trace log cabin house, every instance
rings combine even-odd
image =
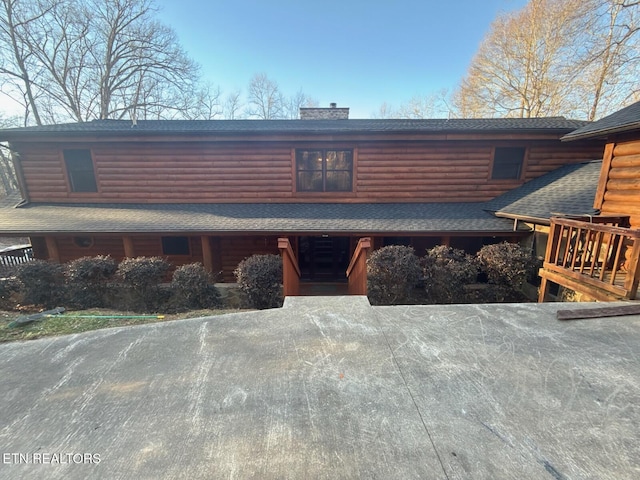
[[[541,281],[539,301],[546,301],[550,282],[570,288],[590,299],[601,301],[635,299],[640,275],[638,259],[640,255],[640,101],[593,123],[584,126],[564,136],[561,140],[569,142],[598,139],[606,143],[596,188],[593,206],[598,215],[552,217],[550,223],[550,230],[543,267],[540,271]]]
[[[495,119],[372,120],[348,119],[348,108],[329,108],[302,109],[300,120],[129,121],[109,120],[0,130],[0,140],[9,142],[20,184],[21,200],[11,208],[0,209],[0,236],[30,237],[35,257],[62,262],[89,255],[108,254],[116,258],[160,255],[176,265],[199,261],[227,282],[234,282],[233,271],[240,261],[253,253],[284,253],[296,275],[308,281],[343,281],[351,260],[364,251],[390,244],[411,244],[419,254],[436,245],[445,244],[473,252],[486,243],[520,239],[531,231],[527,225],[493,215],[485,203],[559,168],[602,157],[604,141],[587,138],[568,143],[559,139],[588,123],[561,118]]]

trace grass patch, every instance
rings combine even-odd
[[[169,314],[160,319],[154,317],[148,318],[86,318],[76,317],[72,315],[92,315],[137,316],[141,314],[103,309],[94,309],[78,311],[68,311],[63,314],[12,327],[8,327],[10,323],[26,314],[16,312],[0,311],[0,342],[4,342],[35,339],[43,337],[73,334],[100,329],[170,321],[175,320],[220,315],[230,313],[238,313],[244,310],[230,309],[218,309],[196,310],[175,314]]]

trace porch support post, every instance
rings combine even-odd
[[[299,295],[299,284],[300,272],[297,259],[289,241],[288,237],[278,238],[278,247],[281,253],[283,265],[283,292],[284,296],[294,296]]]
[[[60,264],[60,257],[57,242],[55,237],[50,236],[46,236],[45,238],[47,249],[48,259],[52,260]]]
[[[135,251],[132,237],[128,236],[124,236],[123,238],[124,250],[126,259],[127,258],[134,258],[135,256]]]
[[[210,273],[213,271],[213,261],[211,249],[211,244],[209,236],[203,235],[201,238],[202,249],[203,259],[203,264],[206,271]]]
[[[367,295],[367,259],[372,243],[370,237],[365,237],[360,239],[352,257],[346,273],[348,280],[348,291],[349,295]]]
[[[448,247],[450,247],[451,237],[449,236],[444,236],[442,237],[441,238],[441,245]]]

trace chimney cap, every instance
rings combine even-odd
[[[337,103],[333,102],[332,102],[329,104],[330,108],[335,108],[337,107]]]

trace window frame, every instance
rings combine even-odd
[[[68,192],[75,195],[91,195],[100,192],[100,189],[96,172],[97,172],[93,153],[90,148],[66,148],[61,150],[62,163],[63,165]],[[88,173],[90,169],[81,170],[74,168],[70,168],[71,159],[67,157],[67,152],[87,152],[91,167],[91,173],[93,177],[93,185],[95,185],[95,190],[80,189],[76,182],[74,180],[74,174],[81,173]],[[86,166],[90,165],[88,161]]]
[[[521,144],[517,145],[506,145],[493,147],[490,167],[489,172],[489,180],[498,182],[521,181],[524,177],[528,160],[529,148],[524,145]],[[496,161],[496,156],[500,150],[515,150],[517,149],[522,151],[522,157],[520,161],[518,176],[516,177],[495,177]]]
[[[292,167],[294,192],[304,195],[323,196],[355,196],[355,175],[357,160],[357,153],[356,149],[350,146],[340,146],[313,146],[292,149]],[[350,176],[350,186],[349,190],[327,190],[327,172],[348,172]],[[351,159],[351,167],[349,170],[345,169],[327,169],[327,152],[349,152]],[[319,152],[322,159],[322,168],[317,170],[312,170],[306,169],[300,170],[298,167],[299,155],[304,152]],[[300,178],[299,174],[303,172],[322,172],[322,190],[306,190],[301,188]]]

